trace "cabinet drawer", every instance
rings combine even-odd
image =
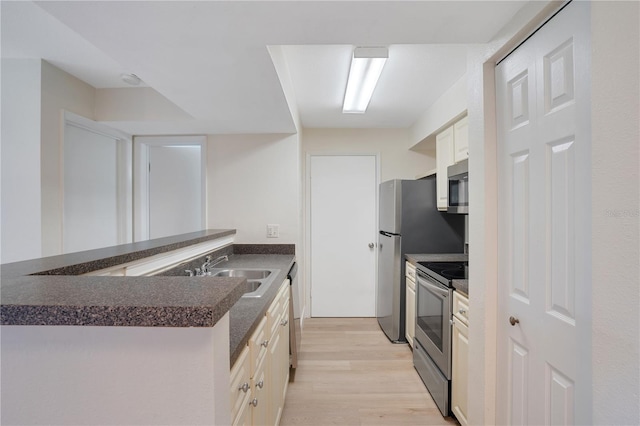
[[[251,393],[251,374],[250,351],[248,345],[241,353],[231,370],[230,375],[230,394],[231,416],[235,424],[239,416],[242,416],[242,410],[248,410]]]
[[[251,363],[251,378],[255,374],[256,368],[266,355],[269,338],[267,335],[267,318],[263,317],[253,334],[249,342]]]
[[[406,262],[406,264],[405,275],[410,278],[415,282],[416,278],[416,267],[412,264],[410,262]]]
[[[457,291],[453,291],[453,315],[460,319],[464,324],[468,326],[469,301],[469,299],[461,293]]]

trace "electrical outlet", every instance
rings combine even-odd
[[[279,238],[279,224],[268,224],[267,227],[267,238]]]

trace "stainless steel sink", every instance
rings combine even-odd
[[[255,292],[259,289],[262,284],[262,281],[258,280],[249,280],[246,282],[246,286],[245,295],[251,293]]]
[[[243,298],[258,298],[263,296],[270,287],[279,270],[273,269],[227,268],[222,269],[211,269],[207,274],[207,276],[216,277],[233,277],[246,278],[247,280]]]
[[[271,274],[271,270],[264,270],[242,269],[226,269],[213,273],[212,271],[212,276],[225,277],[245,277],[249,280],[261,280],[267,278]]]

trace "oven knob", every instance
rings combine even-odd
[[[511,316],[509,319],[510,324],[513,326],[514,326],[520,322],[519,319],[515,318],[516,317]]]

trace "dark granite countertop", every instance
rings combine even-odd
[[[295,261],[295,256],[291,254],[286,255],[276,254],[236,254],[230,257],[229,261],[222,264],[217,267],[278,269],[279,271],[274,278],[273,283],[267,292],[260,298],[242,298],[230,309],[230,360],[232,365],[238,357],[257,326],[275,297],[282,282],[286,279],[288,272]]]
[[[469,289],[468,280],[466,279],[458,279],[456,280],[452,280],[452,284],[454,289],[468,296],[469,294]]]
[[[3,280],[13,277],[28,275],[78,275],[130,262],[165,252],[171,251],[202,242],[235,234],[235,229],[211,229],[167,237],[103,248],[18,262],[4,264],[0,265],[0,273]]]
[[[407,261],[414,265],[418,262],[437,262],[464,261],[468,261],[468,255],[461,253],[444,253],[440,254],[404,254]]]
[[[235,230],[207,230],[181,235],[83,252],[7,264],[1,266],[2,279],[0,283],[1,302],[0,307],[0,325],[64,325],[119,326],[203,327],[212,327],[241,298],[244,288],[242,278],[180,277],[151,276],[141,277],[79,276],[84,273],[132,261],[206,241],[235,234]]]

